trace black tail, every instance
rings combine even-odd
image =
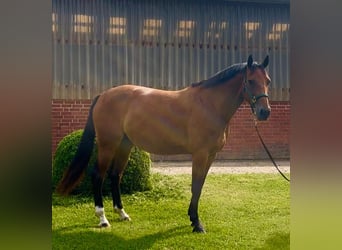
[[[86,168],[90,159],[93,150],[94,144],[95,132],[92,113],[93,113],[93,109],[97,101],[99,96],[97,96],[93,101],[91,106],[89,112],[88,118],[82,135],[80,143],[77,150],[76,154],[71,163],[65,172],[62,179],[57,187],[56,191],[60,194],[65,195],[71,192],[75,187],[81,180],[84,174]]]

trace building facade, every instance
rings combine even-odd
[[[232,1],[216,0],[210,1],[146,0],[54,0],[52,12],[53,65],[52,132],[52,150],[55,151],[57,144],[65,135],[84,126],[91,99],[105,89],[127,83],[169,90],[175,90],[187,87],[192,83],[205,79],[232,64],[245,61],[250,53],[256,61],[261,61],[266,55],[270,56],[269,74],[272,79],[270,94],[272,113],[269,120],[259,125],[266,142],[276,158],[289,158],[290,99],[289,58],[289,0],[279,0]],[[227,144],[218,157],[222,159],[262,159],[267,157],[262,148],[255,133],[253,120],[248,104],[243,104],[234,117],[231,123],[231,135]],[[157,159],[184,159],[185,156],[153,156]]]

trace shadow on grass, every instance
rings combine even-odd
[[[276,249],[279,250],[283,250],[290,249],[290,233],[278,232],[268,238],[265,242],[263,246],[259,248],[255,248],[255,250],[272,250]]]
[[[129,236],[126,238],[124,238],[115,233],[115,230],[120,230],[116,228],[100,229],[96,229],[92,228],[91,230],[84,232],[68,232],[69,228],[65,228],[58,230],[54,230],[53,233],[52,249],[150,249],[155,242],[174,237],[186,234],[185,230],[190,228],[186,225],[167,229],[169,230],[161,231],[139,237]]]

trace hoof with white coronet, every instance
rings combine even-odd
[[[125,209],[119,209],[118,207],[114,207],[114,213],[115,211],[118,215],[119,213],[119,216],[120,220],[125,221],[131,221],[131,219],[128,214],[123,210]]]
[[[106,228],[110,227],[110,224],[107,222],[100,222],[98,226],[98,227],[102,228]]]
[[[95,215],[100,218],[100,223],[97,225],[101,228],[111,227],[110,226],[110,224],[106,217],[104,212],[104,208],[102,207],[100,207],[96,206],[95,209]]]

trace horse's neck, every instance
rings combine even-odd
[[[215,108],[215,112],[227,122],[228,122],[243,102],[243,96],[242,92],[243,88],[243,75],[239,75],[227,82],[215,87],[204,90],[208,96],[207,98],[212,100]]]

